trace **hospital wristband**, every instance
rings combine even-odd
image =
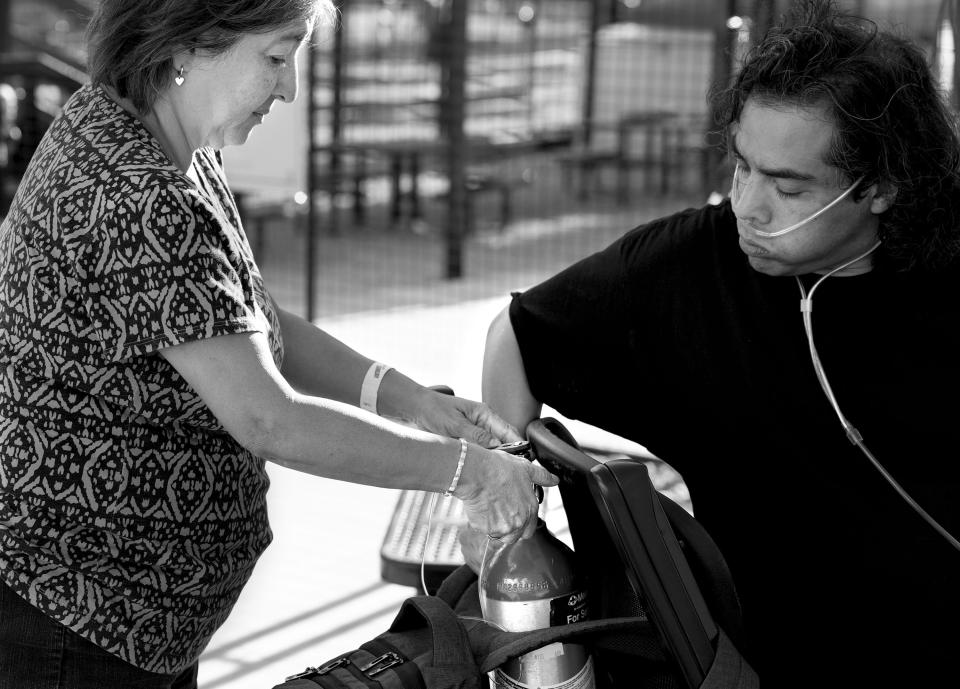
[[[467,452],[467,443],[463,438],[459,438],[460,450],[457,466],[452,480],[448,488],[443,494],[446,497],[450,497],[456,489],[459,483],[464,465]]]
[[[393,368],[378,362],[374,362],[369,368],[365,376],[361,387],[360,396],[360,407],[367,411],[377,414],[377,408],[378,394],[381,383],[387,372]]]

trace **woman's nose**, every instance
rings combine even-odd
[[[296,98],[298,94],[298,77],[299,69],[296,61],[294,59],[288,68],[281,70],[280,76],[277,83],[276,94],[277,98],[286,103],[292,103]]]

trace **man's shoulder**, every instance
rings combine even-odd
[[[610,249],[620,254],[628,265],[649,267],[656,265],[664,268],[676,261],[686,263],[700,258],[713,257],[731,247],[736,248],[736,242],[728,240],[736,232],[735,219],[727,200],[719,204],[687,208],[646,222],[629,231],[611,245]]]
[[[728,232],[735,227],[735,218],[727,200],[715,205],[707,204],[697,207],[690,207],[643,222],[626,233],[619,241],[630,243],[634,242],[675,245],[679,242],[693,241],[697,239],[705,240],[719,233]]]

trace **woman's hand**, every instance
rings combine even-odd
[[[557,485],[558,479],[544,468],[523,458],[500,451],[490,451],[471,445],[468,450],[462,476],[454,495],[463,500],[469,525],[480,532],[507,544],[532,535],[537,526],[538,503],[534,486],[539,485],[547,487]]]
[[[498,445],[523,440],[517,429],[502,419],[485,404],[446,394],[430,389],[424,389],[411,422],[424,430],[446,436],[465,439],[482,447],[493,448]]]
[[[497,542],[491,542],[488,536],[478,530],[474,529],[468,525],[460,529],[458,535],[465,563],[479,576],[481,572],[484,554],[487,548],[493,549]]]

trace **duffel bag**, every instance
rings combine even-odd
[[[290,677],[274,689],[357,689],[479,689],[482,685],[482,675],[474,659],[468,635],[457,615],[445,601],[431,596],[415,596],[404,601],[398,614],[387,631],[364,643],[358,648],[342,654],[319,666],[310,668]]]

